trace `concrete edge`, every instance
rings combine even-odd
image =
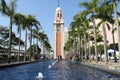
[[[101,67],[98,65],[99,66],[90,64],[81,63],[81,64],[89,67],[94,68],[101,71],[108,73],[109,73],[116,76],[120,78],[120,71],[114,70],[109,69],[106,65],[106,67],[104,66],[105,67]]]
[[[34,63],[37,62],[41,62],[39,61],[28,61],[26,62],[18,62],[10,63],[0,64],[0,69],[5,69],[6,68],[13,67],[26,64]]]

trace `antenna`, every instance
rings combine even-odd
[[[59,0],[58,1],[58,8],[59,6]]]

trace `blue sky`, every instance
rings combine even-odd
[[[27,15],[30,14],[35,15],[36,17],[40,22],[43,29],[47,35],[48,35],[51,46],[53,47],[54,43],[54,34],[53,27],[54,29],[53,23],[55,14],[55,10],[56,10],[58,4],[58,0],[18,0],[17,3],[16,12],[19,12]],[[81,10],[80,6],[79,8],[79,3],[83,1],[84,0],[60,0],[60,6],[62,10],[64,23],[64,27],[69,27],[70,23],[72,22],[73,16]],[[9,26],[9,18],[5,16],[0,14],[0,25]],[[16,26],[13,26],[13,30],[16,34],[17,33],[16,28]],[[22,38],[24,41],[24,34],[22,34]],[[8,2],[11,0],[5,0]]]
[[[19,12],[27,15],[30,14],[35,15],[36,17],[40,22],[43,29],[47,35],[48,35],[51,46],[53,47],[54,41],[54,35],[53,31],[54,33],[53,28],[54,28],[53,23],[55,14],[55,10],[56,10],[58,4],[58,0],[18,0],[16,4],[17,4],[16,11],[17,12]],[[80,9],[78,5],[80,1],[83,1],[81,0],[73,0],[75,1],[71,0],[73,1],[67,0],[60,0],[60,6],[62,10],[64,23],[64,27],[69,27],[69,26],[72,21],[73,17],[76,13],[80,11]],[[9,26],[9,18],[6,16],[0,14],[0,25]],[[16,28],[18,26],[13,26],[13,30],[16,34],[17,33]],[[9,3],[10,1],[11,0],[7,0],[5,1]],[[22,38],[24,41],[24,34],[21,35],[23,35]]]

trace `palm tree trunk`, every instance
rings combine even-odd
[[[79,36],[79,60],[81,56],[80,57],[81,49],[81,40]]]
[[[79,52],[79,40],[77,36],[77,55]]]
[[[32,27],[30,27],[30,46],[31,48],[32,42]],[[31,52],[32,54],[31,50],[32,49],[28,50],[30,51],[29,54],[29,59],[31,62]]]
[[[82,40],[81,40],[82,52],[82,56],[81,54],[82,60],[83,63],[84,61],[84,54],[83,56],[84,52],[84,44]]]
[[[18,58],[17,62],[21,61],[20,60],[20,46],[21,34],[21,28],[19,24],[19,47]]]
[[[95,47],[95,51],[96,61],[98,64],[98,60],[97,47],[97,42],[96,38],[97,40],[96,33],[96,28],[95,19],[93,19],[93,25],[94,33],[94,37]]]
[[[104,45],[104,53],[106,58],[105,59],[105,64],[107,65],[108,64],[108,60],[107,47],[107,38],[106,40],[107,36],[106,33],[105,24],[103,22],[102,30],[103,28],[103,33]]]
[[[36,43],[36,54],[38,54],[38,38],[37,36]]]
[[[11,46],[12,38],[11,39],[12,35],[12,21],[13,19],[11,15],[10,19],[10,23],[9,32],[9,50],[8,59],[8,63],[10,63],[11,50]]]
[[[90,39],[88,35],[88,43],[89,55],[89,59],[91,63],[91,54],[90,43]]]
[[[115,15],[115,24],[117,28],[118,36],[118,42],[119,54],[119,64],[120,62],[120,29],[118,23],[118,17],[117,12],[116,5],[114,5],[115,9],[114,11]]]
[[[113,42],[114,54],[114,62],[117,62],[116,54],[115,49],[115,42],[114,31],[112,33]]]
[[[27,49],[27,29],[26,27],[25,38],[25,48],[24,59],[24,63],[26,61],[26,57]]]
[[[85,32],[84,34],[84,45],[85,55],[85,59],[87,62],[87,50],[86,52],[87,48],[86,50],[87,47],[86,36]]]
[[[32,54],[33,52],[32,56],[34,60],[35,47],[34,44],[35,46],[35,40],[33,38],[33,49]]]

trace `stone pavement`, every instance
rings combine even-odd
[[[97,63],[94,61],[90,61],[92,62],[88,61],[80,64],[88,65],[87,66],[95,68],[109,73],[120,76],[120,63],[116,62],[118,63],[111,62],[108,62],[107,66],[104,61],[100,61]]]
[[[105,63],[106,62],[100,61],[97,63],[94,61],[88,63],[93,65],[106,67],[107,69],[114,70],[119,70],[120,72],[120,63],[116,62],[117,63],[112,62],[108,62],[107,66]]]

